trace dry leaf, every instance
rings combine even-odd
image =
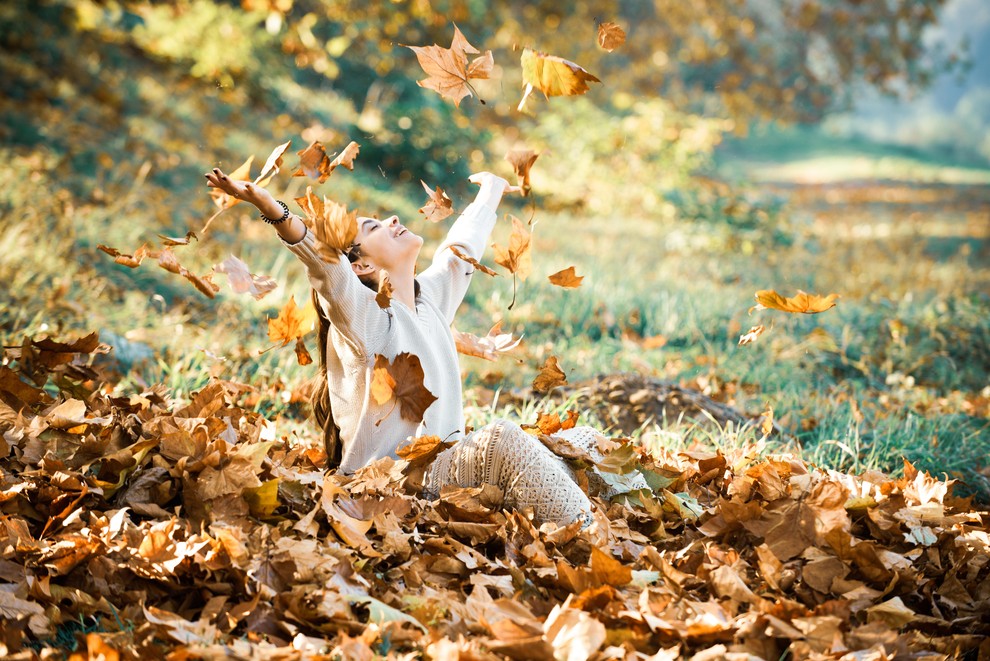
[[[811,314],[823,312],[835,306],[835,302],[840,296],[834,293],[824,297],[799,290],[794,297],[786,298],[772,290],[761,290],[756,292],[755,297],[758,303],[749,310],[775,309],[787,312]]]
[[[504,158],[513,166],[514,171],[517,176],[517,181],[522,191],[523,197],[528,196],[531,189],[530,180],[530,170],[540,154],[527,149],[509,151]]]
[[[295,351],[297,359],[299,365],[304,366],[311,364],[313,359],[306,347],[303,337],[301,336],[296,340]]]
[[[377,355],[373,372],[371,391],[374,400],[380,405],[394,398],[400,410],[400,415],[403,419],[417,423],[421,422],[426,411],[437,399],[424,385],[425,375],[419,357],[414,354],[405,352],[398,354],[392,362],[382,355]]]
[[[218,207],[219,211],[223,211],[241,202],[241,200],[226,193],[218,188],[210,188],[210,194],[216,207]],[[240,166],[232,172],[227,175],[228,179],[238,181],[251,181],[250,169],[254,159],[253,154]],[[208,226],[216,216],[215,214],[206,224]]]
[[[565,373],[559,368],[556,356],[549,356],[541,367],[539,373],[533,382],[532,386],[535,391],[542,393],[546,393],[559,386],[566,385],[567,382]]]
[[[764,437],[768,437],[773,432],[774,426],[774,419],[772,407],[768,402],[761,418],[760,427]]]
[[[495,262],[517,276],[524,281],[531,271],[531,235],[523,222],[514,216],[510,216],[513,227],[508,246],[503,248],[497,244],[493,245]]]
[[[517,108],[520,112],[534,88],[544,93],[545,97],[579,95],[589,91],[588,82],[602,82],[576,63],[561,58],[526,48],[523,52],[521,59],[523,81],[525,85],[525,92]]]
[[[755,342],[758,337],[765,331],[765,327],[762,325],[752,326],[746,334],[740,335],[738,346],[746,345]]]
[[[223,262],[214,266],[214,271],[226,274],[232,291],[237,294],[249,293],[258,301],[277,287],[277,283],[268,276],[258,276],[251,273],[245,263],[232,254]]]
[[[390,281],[387,270],[382,269],[379,274],[379,282],[378,291],[375,298],[376,302],[380,308],[385,309],[390,307],[393,293],[393,288]]]
[[[469,333],[463,333],[451,327],[457,351],[464,355],[473,356],[492,361],[497,360],[501,354],[507,353],[519,345],[522,337],[514,339],[511,333],[501,334],[501,321],[493,326],[485,337],[481,338]]]
[[[438,185],[435,191],[431,190],[429,186],[421,180],[421,182],[429,197],[427,203],[419,209],[419,212],[424,214],[426,219],[431,222],[438,222],[448,217],[454,213],[452,205],[452,201],[442,189]]]
[[[175,246],[181,246],[188,245],[192,239],[199,239],[195,232],[190,231],[183,237],[171,237],[160,234],[157,235],[162,239],[163,245],[168,247]]]
[[[490,268],[482,264],[477,260],[469,255],[464,254],[457,245],[448,246],[455,256],[464,261],[470,264],[480,271],[491,276],[497,276],[497,272]]]
[[[293,177],[306,176],[317,179],[319,183],[324,183],[338,166],[342,165],[353,171],[353,162],[360,150],[360,146],[355,142],[350,142],[332,161],[328,156],[324,146],[318,141],[314,141],[303,150],[296,152],[300,157],[300,164],[298,169],[293,173]]]
[[[260,173],[254,182],[258,186],[265,187],[280,170],[283,160],[284,153],[291,144],[291,141],[287,141],[273,150],[266,161]]]
[[[358,229],[356,212],[348,212],[346,206],[332,201],[325,197],[321,200],[313,193],[311,187],[307,187],[306,196],[294,199],[306,216],[304,221],[315,236],[321,257],[331,263],[337,263],[342,252],[349,250],[357,235]]]
[[[626,39],[626,33],[618,24],[611,22],[604,22],[599,25],[597,37],[597,42],[600,47],[609,52],[623,45]]]
[[[317,320],[317,314],[310,299],[303,308],[297,307],[293,295],[280,311],[277,317],[268,319],[268,335],[270,340],[284,346],[291,342],[299,339],[312,330]]]
[[[429,77],[417,82],[422,87],[434,90],[444,98],[452,100],[457,107],[464,96],[472,96],[471,79],[488,79],[494,66],[493,56],[490,50],[468,63],[467,55],[480,53],[466,39],[455,24],[455,33],[450,48],[443,48],[436,44],[429,46],[405,46],[415,52],[420,65]]]
[[[548,277],[549,281],[553,284],[565,288],[575,288],[580,287],[584,276],[576,276],[575,267],[572,266],[553,274]]]

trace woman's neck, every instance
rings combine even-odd
[[[411,269],[407,271],[403,270],[395,273],[389,273],[389,281],[392,287],[392,298],[404,304],[411,310],[415,309],[415,272]]]

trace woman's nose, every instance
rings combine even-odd
[[[394,226],[398,224],[398,219],[397,215],[394,215],[388,219],[387,220],[389,226]]]

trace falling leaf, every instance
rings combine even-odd
[[[762,325],[752,326],[746,334],[740,335],[738,346],[746,345],[755,342],[758,337],[765,331],[765,327]]]
[[[597,39],[598,45],[606,51],[611,52],[625,43],[626,37],[626,33],[618,24],[611,22],[604,22],[599,25]]]
[[[259,276],[252,274],[246,264],[234,255],[230,255],[225,261],[214,266],[214,271],[226,274],[232,291],[237,294],[249,293],[258,301],[277,287],[277,283],[268,276]]]
[[[210,188],[210,193],[214,203],[218,208],[220,212],[230,208],[241,202],[241,200],[228,194],[219,188]],[[250,174],[250,169],[254,159],[253,154],[240,166],[232,172],[226,175],[228,179],[236,181],[248,181],[251,179]],[[206,224],[207,227],[218,214],[216,214]]]
[[[560,271],[549,276],[549,279],[552,284],[565,288],[575,288],[580,287],[584,276],[576,276],[575,267],[572,266]]]
[[[376,302],[380,308],[385,309],[390,307],[393,293],[393,288],[390,281],[387,270],[381,269],[379,276],[379,284],[377,293],[375,298]]]
[[[273,176],[279,172],[285,152],[291,144],[291,141],[287,141],[273,150],[266,161],[261,171],[258,176],[253,182],[257,185],[263,187],[267,185]]]
[[[431,222],[438,222],[448,217],[454,213],[452,205],[452,201],[442,189],[438,185],[435,191],[431,190],[429,186],[421,180],[421,182],[428,195],[429,199],[425,205],[419,209],[419,212],[424,214],[426,219]]]
[[[532,386],[535,391],[542,393],[546,393],[555,388],[567,384],[566,375],[559,367],[555,356],[549,356],[541,367],[539,373],[533,382]]]
[[[422,87],[434,90],[444,98],[452,100],[457,107],[464,96],[472,96],[471,79],[488,79],[494,67],[494,59],[490,50],[468,63],[467,54],[476,54],[480,52],[470,44],[455,25],[455,33],[450,48],[444,48],[435,44],[431,46],[405,46],[415,52],[420,65],[429,77],[417,82]]]
[[[495,256],[495,262],[517,276],[524,281],[531,271],[531,235],[523,222],[514,216],[509,215],[513,227],[507,248],[503,248],[497,244],[493,245]]]
[[[306,225],[314,232],[321,257],[331,263],[338,263],[341,253],[349,250],[357,235],[357,212],[348,212],[346,206],[332,201],[325,197],[321,200],[313,193],[311,187],[307,187],[306,196],[294,199],[304,212]]]
[[[137,268],[149,254],[147,247],[143,245],[136,250],[133,255],[124,254],[114,248],[99,243],[96,248],[114,257],[114,261],[119,264],[132,268]]]
[[[518,346],[521,341],[522,337],[514,339],[511,333],[501,333],[501,322],[498,322],[491,328],[486,336],[482,338],[469,333],[463,333],[451,327],[457,351],[463,355],[473,356],[496,362],[500,355],[508,352]]]
[[[532,167],[539,155],[539,153],[527,149],[511,150],[506,154],[505,159],[512,165],[517,178],[518,184],[522,190],[523,197],[528,196],[531,189],[530,180],[530,172]]]
[[[381,405],[394,398],[400,409],[400,416],[407,421],[418,423],[422,421],[426,410],[438,399],[424,386],[425,375],[418,355],[404,352],[398,354],[392,362],[382,355],[376,355],[371,387],[371,392],[375,402]]]
[[[293,295],[279,312],[277,318],[268,318],[268,336],[271,341],[285,346],[290,342],[300,338],[312,330],[317,320],[317,313],[310,300],[303,308],[297,307]]]
[[[171,237],[161,234],[157,234],[162,240],[164,246],[181,246],[188,245],[192,239],[199,239],[195,232],[190,231],[183,237]]]
[[[835,302],[840,296],[834,293],[824,297],[799,290],[794,297],[786,298],[772,290],[761,290],[756,292],[755,297],[758,303],[749,310],[775,309],[787,312],[811,314],[823,312],[835,306]]]
[[[313,359],[306,347],[303,337],[299,337],[296,342],[295,348],[295,352],[297,359],[299,365],[304,366],[311,364]]]
[[[300,167],[291,175],[295,177],[306,176],[315,179],[320,183],[324,183],[338,166],[342,165],[348,169],[353,171],[353,162],[360,150],[360,146],[355,142],[351,142],[331,161],[322,143],[315,141],[304,149],[297,152],[300,157]]]
[[[768,402],[761,418],[760,427],[764,437],[770,436],[774,429],[774,423],[773,408]]]
[[[547,98],[553,96],[569,96],[583,94],[589,90],[588,82],[602,82],[576,63],[564,59],[526,48],[523,52],[521,59],[523,81],[525,85],[525,92],[517,108],[520,112],[533,89],[541,90]]]
[[[491,276],[497,276],[497,272],[490,268],[482,264],[477,260],[469,255],[464,254],[457,245],[450,245],[450,249],[456,257],[470,264],[480,271]]]

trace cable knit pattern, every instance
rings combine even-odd
[[[427,473],[425,487],[426,497],[437,498],[443,486],[454,485],[471,488],[488,482],[502,489],[506,505],[517,508],[532,507],[536,521],[566,525],[581,518],[584,527],[591,523],[592,505],[574,479],[574,474],[561,458],[557,457],[538,440],[515,424],[505,420],[497,420],[477,430],[437,456]]]

